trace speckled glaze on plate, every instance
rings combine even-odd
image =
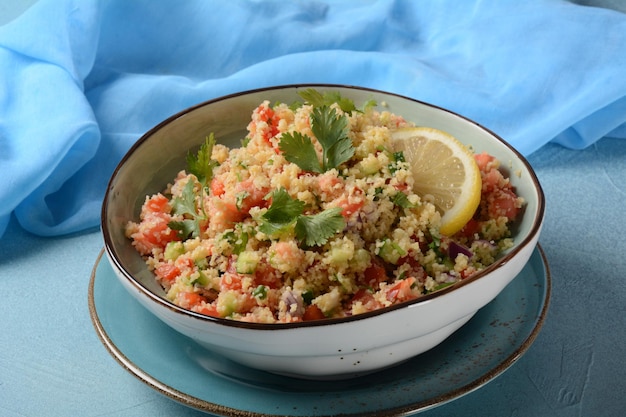
[[[458,398],[484,385],[506,370],[524,354],[534,341],[544,322],[550,298],[551,279],[544,253],[538,245],[522,272],[492,301],[484,307],[463,327],[435,348],[395,367],[364,377],[340,381],[311,381],[279,376],[245,367],[210,353],[188,338],[171,329],[140,305],[120,284],[109,264],[100,254],[93,269],[88,298],[91,317],[97,333],[107,350],[124,368],[148,385],[166,396],[193,408],[223,416],[329,416],[333,415],[376,416],[402,416],[427,410]]]

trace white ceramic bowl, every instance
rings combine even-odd
[[[315,379],[349,378],[382,369],[399,363],[435,347],[470,319],[478,310],[496,297],[500,292],[523,268],[536,246],[544,216],[544,196],[540,185],[530,165],[518,152],[492,132],[463,117],[435,106],[397,95],[357,87],[328,85],[291,85],[244,92],[205,102],[173,116],[150,130],[132,147],[119,164],[110,181],[102,207],[102,229],[107,257],[122,284],[142,305],[171,327],[209,349],[242,364],[276,373]],[[136,219],[146,195],[157,193],[185,166],[185,157],[189,149],[197,148],[208,133],[213,132],[218,141],[230,147],[240,146],[251,113],[263,100],[288,103],[299,99],[298,90],[309,88],[338,91],[358,104],[373,98],[387,109],[415,123],[447,131],[478,152],[486,151],[499,159],[520,196],[527,200],[522,219],[514,227],[515,246],[484,271],[445,289],[412,301],[348,318],[285,324],[252,324],[205,316],[180,308],[169,301],[144,262],[124,234],[124,227],[129,220]]]

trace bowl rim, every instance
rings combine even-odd
[[[433,104],[396,93],[361,86],[342,84],[314,83],[298,83],[270,86],[246,90],[221,96],[201,102],[175,113],[146,131],[129,149],[118,163],[108,182],[101,208],[101,217],[100,221],[104,244],[108,259],[130,284],[138,290],[139,294],[147,296],[151,300],[174,313],[208,323],[230,327],[258,330],[284,330],[297,328],[325,326],[358,321],[421,304],[455,291],[476,281],[507,263],[536,238],[541,229],[545,213],[545,196],[541,185],[531,165],[519,151],[494,132],[469,118],[447,109]],[[181,307],[154,293],[134,277],[124,266],[117,255],[112,241],[107,219],[109,197],[119,172],[140,146],[163,127],[184,116],[202,107],[241,96],[268,91],[305,88],[320,88],[331,89],[335,88],[350,89],[393,96],[447,113],[477,127],[492,136],[514,154],[530,174],[530,179],[537,194],[537,210],[530,230],[524,240],[515,244],[514,248],[485,269],[447,287],[411,300],[352,316],[288,323],[253,323],[205,315]]]

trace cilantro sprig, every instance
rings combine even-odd
[[[343,112],[349,113],[357,110],[355,105],[352,100],[342,97],[339,92],[333,91],[329,91],[322,93],[312,88],[308,88],[298,93],[305,101],[315,107],[331,106],[331,105],[337,103]]]
[[[184,220],[168,222],[168,226],[172,229],[177,231],[180,238],[185,239],[190,236],[197,237],[200,235],[200,224],[208,218],[203,209],[199,210],[196,205],[196,200],[197,194],[195,190],[195,181],[189,179],[183,189],[180,197],[174,197],[172,200],[172,211],[174,215],[182,216]],[[197,179],[200,184],[202,193],[212,179],[214,168],[219,165],[217,161],[211,159],[213,148],[216,142],[212,132],[200,147],[196,154],[188,152],[186,159],[188,173],[193,174]]]
[[[199,182],[204,185],[208,185],[212,179],[213,173],[213,169],[219,165],[217,161],[211,159],[212,151],[216,142],[213,132],[207,137],[206,137],[204,142],[199,149],[196,155],[190,152],[188,152],[186,160],[187,164],[187,171],[196,176]]]
[[[296,237],[307,246],[321,246],[325,244],[330,237],[342,230],[345,226],[345,220],[341,214],[342,209],[338,207],[334,207],[323,211],[314,215],[304,215],[298,216],[295,226]]]
[[[300,241],[300,243],[309,247],[324,245],[330,237],[342,230],[345,226],[345,220],[341,214],[341,208],[335,208],[327,209],[317,214],[309,215],[304,214],[305,203],[297,199],[291,197],[284,188],[280,188],[272,193],[272,203],[268,209],[261,217],[260,231],[270,236],[278,234],[293,227],[296,238]]]
[[[184,239],[190,236],[193,237],[198,237],[200,234],[200,223],[206,219],[206,214],[202,213],[199,214],[196,205],[196,194],[194,190],[194,181],[189,180],[183,189],[180,197],[176,197],[172,199],[172,208],[173,214],[183,216],[183,220],[179,221],[172,221],[167,224],[172,229],[177,231],[180,238]]]
[[[311,138],[298,132],[288,133],[282,133],[279,148],[287,160],[297,165],[302,169],[309,172],[322,173],[334,168],[338,168],[343,163],[349,160],[354,154],[355,150],[351,140],[348,135],[349,130],[347,114],[355,112],[364,112],[378,104],[373,100],[369,100],[364,103],[362,109],[358,109],[353,100],[344,97],[337,91],[326,91],[322,93],[311,87],[297,92],[307,103],[314,107],[310,117],[311,127],[313,134],[322,147],[322,157],[320,162]],[[333,106],[336,104],[344,114],[339,115]],[[296,102],[290,108],[295,109],[302,104]]]
[[[309,172],[322,173],[337,167],[351,158],[354,154],[355,150],[351,140],[348,135],[349,128],[347,116],[339,115],[334,108],[324,105],[314,108],[311,114],[311,129],[322,148],[322,157],[320,161],[311,138],[298,132],[288,133],[283,133],[279,143],[279,148],[287,161],[294,163],[304,170]]]

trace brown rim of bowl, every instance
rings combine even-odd
[[[152,128],[140,137],[131,147],[117,165],[108,183],[101,210],[101,227],[103,235],[105,248],[109,258],[129,282],[138,289],[140,293],[176,313],[220,325],[258,330],[284,330],[294,328],[330,325],[362,320],[421,303],[444,295],[461,287],[468,285],[493,271],[508,262],[539,233],[544,216],[545,208],[545,198],[542,188],[534,171],[524,156],[506,141],[490,130],[468,118],[447,109],[405,96],[365,87],[337,84],[289,84],[248,90],[223,96],[205,101],[185,109],[169,117]],[[488,133],[508,148],[521,162],[526,168],[529,173],[538,197],[538,207],[531,229],[525,239],[515,245],[514,249],[483,270],[465,279],[445,288],[408,301],[352,316],[291,323],[251,323],[209,316],[194,312],[178,306],[166,299],[155,294],[134,278],[119,260],[113,247],[107,223],[108,198],[114,181],[120,169],[136,150],[158,130],[175,120],[201,107],[231,98],[259,92],[286,89],[294,89],[305,88],[323,88],[330,89],[337,88],[352,89],[393,96],[439,110],[461,119]]]

